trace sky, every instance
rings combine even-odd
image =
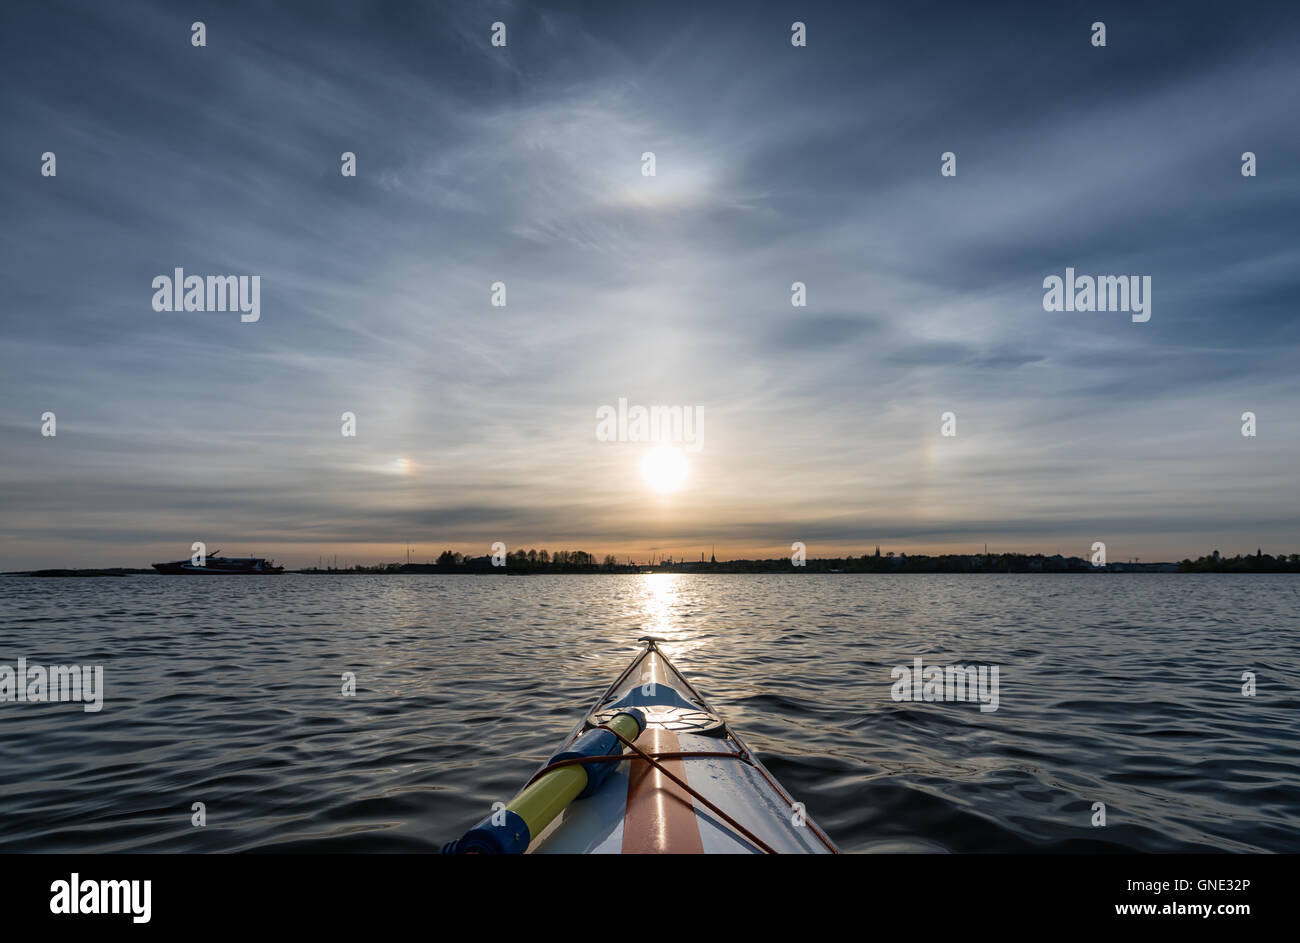
[[[803,541],[809,555],[1013,551],[1085,555],[1101,540],[1110,559],[1175,560],[1211,552],[1300,552],[1300,125],[1300,14],[1292,4],[956,4],[692,3],[6,3],[0,13],[0,274],[0,568],[142,565],[189,556],[191,543],[303,565],[435,558],[444,548],[485,555],[494,543],[632,557],[780,557]],[[675,452],[680,488],[645,472],[652,443],[600,440],[597,412],[619,403],[680,406],[704,418],[698,449]],[[155,311],[153,279],[181,267],[190,275],[260,275],[260,319],[213,311]],[[1151,314],[1043,310],[1044,278],[1077,273],[1152,277]],[[805,23],[807,46],[791,45],[793,22]],[[1256,154],[1257,176],[1242,176],[1244,151]],[[341,174],[342,153],[356,154],[356,176]],[[792,283],[806,285],[806,306],[792,306]],[[56,154],[56,176],[41,175],[44,152]],[[1093,46],[1093,22],[1106,23],[1106,46]],[[193,21],[205,24],[206,46],[191,44]],[[1256,436],[1242,436],[1244,412],[1256,414]],[[956,176],[940,173],[944,152],[955,154]]]

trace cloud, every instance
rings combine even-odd
[[[714,537],[740,554],[804,540],[949,546],[993,532],[1033,550],[1113,531],[1147,560],[1259,536],[1293,546],[1297,387],[1297,130],[1284,106],[1299,77],[1286,12],[1181,21],[1130,11],[1110,22],[1111,47],[1095,51],[1072,13],[933,8],[932,15],[811,4],[807,50],[788,46],[788,10],[768,3],[727,15],[693,6],[541,9],[532,4],[234,5],[208,14],[208,47],[189,46],[189,14],[160,3],[6,8],[0,43],[13,78],[1,103],[0,200],[8,209],[0,238],[8,303],[0,312],[2,567],[130,562],[225,533],[311,560],[327,544],[382,554],[412,538],[468,548],[493,541],[620,550]],[[703,407],[707,439],[681,495],[651,496],[640,481],[638,448],[595,441],[594,410],[618,400]],[[150,279],[179,265],[194,274],[262,274],[263,320],[245,326],[233,315],[151,311]],[[1154,276],[1153,318],[1042,311],[1042,278],[1065,270]],[[1260,416],[1260,436],[1243,440],[1238,417],[1249,408]],[[492,19],[509,22],[509,47],[489,46]],[[37,155],[57,151],[59,176],[39,177]],[[1260,177],[1239,176],[1241,151],[1258,152]],[[937,435],[944,410],[958,414],[957,439]],[[39,437],[43,411],[58,413],[59,436]],[[957,153],[958,177],[939,176],[940,153]],[[358,414],[357,438],[338,434],[343,410]],[[808,307],[790,307],[791,282],[808,285]],[[338,174],[343,150],[357,154],[357,178]],[[508,284],[508,306],[489,304],[495,281]],[[641,176],[642,152],[656,152],[657,176]]]

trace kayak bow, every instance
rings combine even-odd
[[[560,748],[510,803],[500,806],[462,838],[443,847],[446,853],[839,853],[833,843],[784,790],[698,691],[674,668],[652,638],[644,637],[645,648],[597,701]]]

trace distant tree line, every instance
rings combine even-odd
[[[636,569],[628,566],[620,566],[614,555],[608,554],[601,560],[591,553],[579,550],[559,550],[552,552],[545,549],[518,550],[507,552],[505,559],[505,569],[515,571],[577,572],[607,570],[611,571]],[[456,551],[444,550],[432,566],[437,571],[500,569],[493,566],[491,555],[471,557]],[[415,565],[398,567],[403,571],[410,571]]]
[[[1300,572],[1300,553],[1274,555],[1264,554],[1258,548],[1255,555],[1239,555],[1229,558],[1220,556],[1216,553],[1193,560],[1186,559],[1180,562],[1180,572]]]
[[[471,556],[445,549],[433,563],[406,564],[396,563],[352,567],[328,572],[386,573],[571,572],[637,572],[643,570],[692,573],[750,573],[769,572],[822,573],[979,573],[1160,572],[1223,572],[1234,573],[1300,572],[1300,554],[1246,554],[1229,558],[1214,554],[1175,563],[1148,563],[1112,560],[1109,565],[1095,566],[1088,560],[1075,556],[1012,553],[923,555],[876,551],[859,557],[808,558],[796,567],[790,557],[719,562],[683,561],[639,566],[619,563],[612,553],[599,558],[583,550],[518,550],[507,552],[504,567],[494,567],[491,555]]]
[[[877,551],[860,557],[808,558],[796,567],[789,557],[759,560],[737,560],[714,564],[708,563],[686,562],[666,568],[682,572],[843,572],[847,573],[950,572],[1061,572],[1093,570],[1089,562],[1079,557],[1009,554],[967,555],[953,554],[929,556]]]

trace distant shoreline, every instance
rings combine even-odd
[[[594,574],[615,575],[663,573],[709,574],[825,574],[829,575],[934,574],[1191,573],[1300,573],[1300,554],[1270,556],[1258,552],[1254,555],[1152,563],[1124,562],[1095,565],[1076,557],[1029,555],[865,556],[861,558],[809,559],[796,566],[789,558],[716,562],[670,562],[651,565],[575,563],[493,566],[490,558],[463,558],[453,563],[421,564],[394,564],[345,568],[308,568],[284,571],[296,575],[328,576],[421,575],[510,576]],[[68,568],[9,571],[0,575],[54,578],[90,578],[144,575],[163,576],[151,568],[112,567],[108,568]],[[198,576],[271,574],[210,574]]]

